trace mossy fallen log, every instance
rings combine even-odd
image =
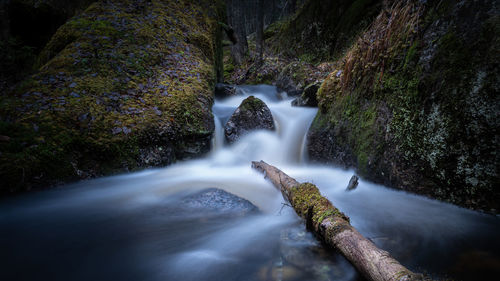
[[[324,243],[335,248],[351,262],[357,269],[361,273],[369,280],[380,281],[395,281],[424,280],[423,275],[414,273],[402,265],[387,252],[378,248],[369,240],[360,234],[355,228],[350,225],[349,218],[340,211],[327,199],[321,195],[317,187],[310,183],[300,183],[277,168],[262,161],[258,162],[254,161],[252,167],[264,173],[265,177],[271,180],[274,186],[280,190],[286,200],[288,200],[298,215],[304,219],[308,228]]]

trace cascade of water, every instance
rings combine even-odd
[[[240,95],[221,101],[216,101],[213,112],[220,124],[225,124],[228,120],[230,116],[243,100],[251,94],[264,101],[271,110],[276,126],[276,132],[260,131],[252,132],[231,146],[224,148],[226,151],[222,153],[227,157],[231,156],[235,158],[239,158],[241,164],[246,165],[254,160],[263,160],[282,165],[299,164],[303,158],[304,136],[317,110],[316,108],[294,107],[290,105],[291,99],[287,98],[283,100],[279,99],[275,88],[262,86],[247,86],[238,91]],[[222,125],[215,134],[217,139],[224,135]],[[231,162],[232,166],[236,163]]]

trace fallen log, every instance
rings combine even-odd
[[[307,228],[313,232],[323,242],[339,250],[367,279],[377,281],[397,281],[424,280],[423,276],[412,272],[399,263],[398,261],[391,257],[389,253],[380,249],[369,240],[360,234],[355,228],[350,225],[348,217],[341,212],[327,199],[321,195],[317,187],[310,183],[300,183],[277,168],[262,161],[258,162],[254,161],[252,167],[264,173],[264,176],[270,180],[276,188],[280,190],[286,200],[289,201],[299,216],[305,219]]]

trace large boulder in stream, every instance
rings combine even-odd
[[[182,199],[179,204],[182,210],[194,211],[198,213],[202,213],[205,215],[221,215],[242,216],[252,214],[258,212],[259,209],[249,201],[223,190],[216,188],[208,188],[187,196]]]
[[[243,101],[230,118],[224,128],[226,140],[230,143],[237,141],[241,137],[251,131],[260,129],[273,130],[275,129],[273,116],[266,104],[261,100],[252,96],[250,96]]]
[[[110,0],[94,2],[82,13],[72,18],[60,27],[37,57],[38,68],[35,73],[12,90],[0,96],[0,135],[8,137],[9,141],[0,141],[0,194],[49,186],[88,177],[99,176],[152,166],[164,166],[180,159],[194,157],[209,151],[214,125],[212,113],[215,55],[216,50],[214,45],[218,23],[215,1],[153,1]]]

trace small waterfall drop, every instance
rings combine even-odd
[[[228,120],[232,114],[245,98],[252,95],[264,101],[271,111],[276,125],[276,131],[259,131],[253,132],[243,137],[237,142],[231,146],[225,147],[225,151],[221,153],[227,156],[232,155],[233,159],[239,158],[239,164],[246,165],[252,161],[259,160],[263,160],[272,163],[285,165],[302,163],[305,143],[304,137],[316,113],[317,108],[295,107],[290,106],[292,98],[279,99],[275,87],[259,85],[261,86],[248,86],[240,88],[239,93],[242,94],[220,101],[216,101],[213,111],[216,118],[222,126],[216,127],[215,138],[216,140],[224,137],[223,126]],[[236,164],[234,161],[230,164]]]

